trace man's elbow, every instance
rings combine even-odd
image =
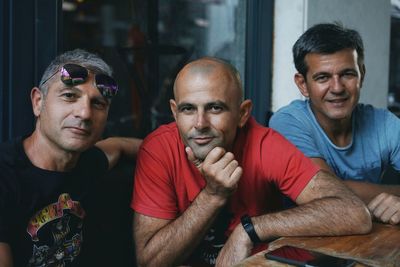
[[[166,262],[162,261],[157,257],[159,255],[153,256],[147,255],[145,251],[145,250],[140,251],[136,250],[136,263],[138,267],[153,267],[162,266],[173,266],[169,264],[166,264]],[[160,264],[160,262],[163,262],[163,264]]]
[[[141,267],[145,267],[152,266],[151,261],[148,257],[144,257],[143,254],[136,252],[136,260],[137,266]]]
[[[353,224],[353,230],[354,234],[365,234],[369,233],[372,229],[372,218],[371,214],[366,206],[360,201],[360,203],[354,207],[351,211],[353,215],[352,218]]]
[[[137,256],[136,261],[137,266],[139,267],[143,267],[150,266],[147,262],[142,259],[139,259],[141,258]]]

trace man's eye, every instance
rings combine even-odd
[[[345,72],[343,75],[344,77],[349,78],[357,77],[358,76],[357,73],[353,72]]]
[[[107,107],[107,103],[102,101],[95,101],[94,100],[93,105],[96,109],[100,109],[102,110],[106,108]]]
[[[191,106],[184,106],[180,108],[179,111],[182,112],[186,113],[191,112],[195,109]]]
[[[316,81],[321,83],[324,82],[328,81],[328,76],[322,75],[321,76],[317,76],[315,79]]]
[[[222,111],[223,109],[223,107],[219,106],[211,106],[210,109],[212,112],[217,113]]]
[[[67,92],[68,93],[63,93],[62,96],[63,97],[67,99],[71,100],[76,98],[76,94],[75,93]]]

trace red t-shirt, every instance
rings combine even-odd
[[[246,125],[238,131],[233,150],[236,159],[244,170],[237,189],[230,199],[225,215],[229,215],[228,221],[225,225],[225,235],[228,236],[239,222],[242,215],[247,214],[251,217],[282,209],[282,199],[280,191],[294,201],[319,169],[311,160],[306,157],[293,145],[278,133],[272,129],[261,126],[251,117]],[[176,123],[162,126],[146,137],[139,151],[134,182],[134,192],[131,206],[136,212],[149,216],[164,219],[173,219],[179,217],[187,208],[205,186],[205,181],[199,171],[187,158],[184,144],[180,138]]]

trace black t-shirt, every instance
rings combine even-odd
[[[83,239],[83,225],[86,214],[85,209],[85,198],[96,180],[108,170],[108,162],[106,156],[100,149],[94,147],[81,154],[77,165],[73,170],[66,172],[56,172],[37,168],[30,162],[23,149],[22,138],[0,144],[0,242],[8,243],[11,247],[13,253],[15,266],[76,266],[79,261],[77,257],[81,251]]]

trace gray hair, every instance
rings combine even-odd
[[[56,57],[49,65],[44,72],[39,84],[39,88],[45,96],[48,91],[50,82],[53,78],[54,74],[58,72],[62,66],[66,64],[71,63],[83,66],[89,70],[93,73],[98,74],[105,74],[111,77],[112,73],[112,68],[102,59],[97,55],[86,51],[81,49],[76,49],[74,50],[68,51]]]

